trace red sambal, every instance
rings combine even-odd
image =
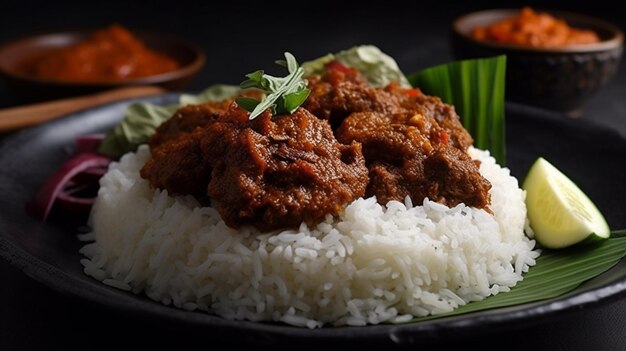
[[[563,20],[542,12],[538,12],[529,7],[524,7],[518,15],[495,22],[486,26],[479,26],[473,29],[472,34],[473,39],[502,43],[533,47],[552,48],[562,47],[572,45],[596,43],[600,41],[598,34],[591,30],[582,29],[578,29],[571,27]]]
[[[112,25],[107,28],[95,32],[85,40],[73,45],[55,50],[26,64],[24,68],[28,73],[40,78],[73,81],[92,82],[131,79],[155,75],[175,70],[180,66],[175,60],[164,54],[155,51],[149,48],[125,28],[119,25]]]

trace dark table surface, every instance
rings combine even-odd
[[[471,5],[442,2],[417,9],[402,3],[388,0],[368,5],[358,1],[301,3],[268,2],[264,3],[227,2],[219,5],[208,2],[130,2],[112,1],[92,3],[62,1],[36,5],[23,1],[4,1],[0,13],[0,43],[27,34],[67,28],[100,27],[115,22],[131,27],[164,31],[184,37],[199,44],[208,54],[207,64],[189,89],[196,90],[213,83],[239,83],[243,74],[261,67],[267,67],[287,49],[303,60],[361,44],[373,44],[395,57],[403,70],[409,72],[452,59],[448,39],[450,22],[458,15],[476,10],[503,6],[496,2],[480,1]],[[203,330],[177,325],[164,325],[119,311],[114,311],[60,294],[30,278],[5,262],[0,261],[0,350],[52,349],[57,347],[76,348],[88,343],[97,347],[118,346],[141,342],[148,346],[183,345],[199,340],[210,348],[210,339],[202,340]],[[480,333],[480,337],[465,336],[428,346],[463,346],[508,345],[506,349],[557,350],[626,350],[626,298],[571,313],[562,317],[519,326],[517,330]],[[583,117],[616,130],[626,137],[626,68],[623,63],[616,78],[587,103]],[[602,17],[625,28],[626,18],[602,3],[542,2],[537,4],[528,1],[523,3],[509,2],[509,7],[533,4],[543,8],[566,9]],[[17,105],[19,101],[6,86],[0,85],[0,108]],[[293,11],[290,6],[304,6],[307,12]]]

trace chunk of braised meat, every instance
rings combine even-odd
[[[313,76],[308,78],[308,85],[311,90],[310,96],[303,106],[319,118],[328,119],[335,130],[347,116],[356,112],[380,112],[390,114],[405,112],[413,112],[435,119],[439,125],[447,131],[452,145],[462,150],[466,150],[473,142],[472,138],[462,125],[458,116],[453,106],[443,103],[440,98],[424,94],[418,89],[406,89],[401,87],[396,83],[392,83],[383,89],[377,89],[369,86],[363,76],[356,69],[347,67],[335,61],[326,65],[326,74],[322,76]]]
[[[405,112],[391,115],[379,113],[355,113],[346,118],[336,133],[337,139],[343,143],[358,142],[362,144],[363,152],[369,171],[369,181],[366,191],[366,196],[376,196],[379,203],[384,204],[391,200],[403,201],[407,195],[415,202],[421,202],[425,197],[452,207],[462,202],[469,206],[488,209],[490,183],[480,175],[478,166],[467,154],[451,144],[447,130],[441,127],[435,119],[422,114]]]
[[[208,102],[197,105],[188,105],[184,106],[175,112],[173,116],[161,124],[156,130],[154,135],[150,138],[149,143],[151,151],[170,140],[178,137],[182,134],[191,132],[198,127],[203,126],[217,119],[219,115],[227,111],[233,100],[228,99],[221,102]]]
[[[207,199],[206,189],[211,177],[212,166],[204,160],[204,154],[200,146],[200,141],[204,136],[203,129],[208,127],[211,123],[227,118],[230,123],[244,123],[248,121],[248,113],[229,101],[229,106],[219,113],[223,106],[219,103],[207,103],[199,105],[188,105],[178,110],[174,116],[160,126],[151,140],[151,157],[140,171],[141,176],[149,181],[151,186],[156,188],[165,189],[172,195],[184,195],[191,194],[201,199]]]
[[[193,132],[197,127],[201,127],[218,119],[230,109],[233,104],[234,98],[230,98],[218,102],[210,101],[200,104],[194,104],[186,105],[177,110],[170,118],[157,127],[154,135],[150,138],[149,143],[151,150],[165,143],[171,139],[177,138],[181,134]],[[259,99],[263,98],[263,92],[257,89],[250,89],[241,93],[240,96],[249,97]]]
[[[206,199],[206,187],[210,179],[211,167],[204,159],[203,153],[199,143],[203,137],[202,128],[197,128],[192,132],[180,133],[172,136],[157,148],[151,148],[151,157],[144,165],[140,171],[141,176],[149,181],[152,187],[163,189],[167,189],[170,195],[185,195],[190,194]]]
[[[327,121],[319,119],[301,107],[292,115],[272,116],[267,112],[247,123],[216,122],[204,129],[201,145],[206,160],[213,168],[211,181],[208,186],[208,195],[215,200],[217,208],[227,225],[234,227],[250,224],[263,231],[299,226],[302,221],[311,224],[319,222],[328,214],[335,215],[341,211],[345,205],[364,194],[367,181],[367,171],[359,143],[341,144],[337,142]]]
[[[454,106],[442,102],[441,98],[424,94],[420,89],[406,89],[402,88],[396,83],[392,83],[385,87],[385,91],[391,93],[396,99],[403,110],[420,114],[435,119],[439,125],[448,133],[451,144],[463,151],[473,144],[473,139],[463,126],[458,115],[455,110]]]
[[[431,200],[453,206],[462,203],[468,206],[487,209],[488,213],[492,211],[488,208],[490,201],[490,196],[488,192],[491,188],[491,183],[482,176],[479,172],[479,162],[472,160],[470,156],[465,152],[453,147],[438,147],[434,151],[424,162],[424,173],[429,185],[428,196]]]
[[[326,74],[322,76],[312,76],[307,78],[310,95],[302,106],[318,117],[329,120],[334,128],[338,127],[344,119],[354,112],[380,112],[391,113],[400,112],[400,106],[395,96],[389,92],[371,87],[367,84],[364,78],[356,69],[347,67],[337,62],[332,62],[326,65]]]

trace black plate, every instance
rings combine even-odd
[[[76,229],[66,222],[56,221],[41,223],[29,217],[23,209],[39,186],[67,157],[66,149],[78,135],[106,131],[120,119],[128,101],[112,104],[89,110],[34,128],[20,132],[4,140],[0,148],[0,256],[33,278],[60,292],[102,305],[168,323],[205,327],[206,332],[245,335],[246,340],[266,343],[278,340],[306,341],[308,346],[315,342],[412,343],[480,333],[494,329],[514,329],[540,319],[557,318],[568,312],[614,299],[626,292],[626,261],[562,297],[540,302],[411,324],[358,327],[326,328],[312,330],[271,323],[255,323],[244,321],[230,321],[201,312],[188,312],[154,302],[141,295],[124,292],[107,286],[83,274],[78,251],[82,244],[76,239]],[[626,163],[626,141],[615,132],[581,120],[571,120],[559,115],[510,103],[507,108],[508,165],[514,175],[521,179],[534,159],[543,156],[569,175],[596,203],[606,216],[611,228],[626,228],[626,215],[621,204],[626,196]],[[178,97],[174,94],[144,99],[156,103],[171,103]]]

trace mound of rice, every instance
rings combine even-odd
[[[201,309],[230,319],[260,321],[280,321],[292,325],[313,328],[327,324],[359,326],[384,322],[398,323],[410,321],[413,317],[449,312],[461,305],[507,291],[520,280],[539,254],[524,233],[526,214],[523,192],[507,169],[499,167],[486,151],[470,150],[475,159],[481,160],[481,172],[493,185],[491,193],[493,216],[484,211],[460,205],[451,208],[426,200],[419,207],[407,199],[404,203],[393,201],[382,207],[374,198],[359,199],[350,204],[339,218],[328,216],[324,222],[312,228],[304,224],[297,230],[260,234],[252,228],[236,231],[226,226],[214,208],[200,206],[192,197],[171,197],[164,191],[151,189],[146,181],[139,176],[139,170],[150,155],[148,146],[141,146],[137,153],[128,154],[112,165],[100,182],[101,186],[90,220],[93,231],[80,238],[91,242],[81,249],[85,273],[114,287],[147,295],[154,300],[188,310]]]

